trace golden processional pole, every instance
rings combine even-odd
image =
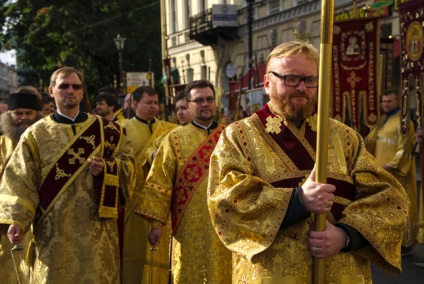
[[[330,86],[329,82],[332,82],[331,72],[332,56],[333,20],[334,14],[334,0],[322,0],[321,11],[321,31],[320,52],[319,75],[318,100],[318,119],[316,165],[316,181],[320,183],[327,183],[328,146],[328,123],[329,115],[330,93]],[[324,259],[315,258],[314,259],[314,267],[313,276],[314,284],[324,284]],[[325,230],[326,224],[326,214],[317,214],[315,217],[315,231],[321,231]]]

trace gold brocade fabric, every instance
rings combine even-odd
[[[254,114],[250,117],[232,124],[224,130],[211,158],[208,194],[208,205],[214,226],[224,244],[234,252],[233,283],[312,283],[313,257],[309,250],[307,236],[313,217],[298,222],[284,229],[279,228],[286,214],[293,188],[275,188],[270,183],[301,176],[305,181],[311,171],[299,171],[296,166],[276,143],[274,139],[268,135],[258,115]],[[400,252],[403,229],[407,215],[408,199],[400,185],[392,176],[378,166],[377,162],[367,151],[360,135],[345,125],[330,118],[329,123],[328,176],[354,184],[356,200],[345,205],[339,223],[350,225],[363,235],[371,245],[351,253],[339,253],[325,259],[324,270],[325,283],[372,283],[370,268],[370,260],[386,271],[393,273],[401,273],[401,261]],[[305,125],[309,123],[314,132],[317,128],[315,115],[304,122],[300,129],[286,122],[287,126],[315,161],[315,151],[305,138]]]
[[[114,121],[115,122],[121,125],[123,125],[125,123],[126,119],[124,115],[123,110],[121,107],[120,109],[119,109],[115,112],[114,113],[115,118]]]
[[[14,283],[18,283],[18,281],[10,251],[15,245],[11,244],[7,236],[6,237],[6,232],[1,232],[5,234],[0,236],[0,279],[10,279],[10,281]],[[4,169],[8,160],[12,154],[15,147],[9,137],[3,134],[0,138],[0,180],[1,180]],[[20,259],[17,253],[15,253],[15,260],[17,263],[19,273],[19,277],[20,281],[24,281],[24,277],[28,277],[29,269],[27,268],[25,273],[24,265],[19,265]],[[21,245],[24,249],[21,256],[25,257],[25,251],[28,247],[29,242],[32,238],[32,234],[29,230],[25,235]]]
[[[146,158],[147,151],[156,139],[179,125],[159,120],[153,124],[151,133],[148,125],[139,121],[135,117],[125,121],[124,125],[128,138],[133,145],[136,164],[136,181],[131,200],[125,210],[124,240],[123,261],[123,275],[122,280],[123,284],[154,283],[162,283],[166,282],[168,278],[169,256],[169,241],[166,237],[161,244],[158,251],[151,252],[147,237],[150,230],[150,225],[144,218],[135,212],[140,201],[141,191],[144,186],[145,179],[150,168]],[[169,230],[169,225],[164,231]]]
[[[411,121],[409,121],[409,130],[406,136],[400,134],[401,120],[400,111],[388,118],[388,120],[384,123],[387,116],[383,115],[380,119],[376,127],[371,130],[365,141],[367,148],[376,158],[382,167],[386,165],[393,168],[390,173],[400,182],[406,191],[410,202],[409,213],[405,228],[402,246],[406,247],[410,247],[416,244],[418,231],[418,213],[416,168],[415,157],[413,154],[415,143],[415,136],[414,127]]]
[[[0,177],[2,176],[4,169],[8,160],[12,154],[15,147],[13,144],[11,139],[6,135],[2,135],[1,137],[0,135]]]
[[[117,219],[99,219],[98,212],[99,202],[95,194],[93,179],[88,167],[85,167],[63,193],[54,200],[54,205],[46,215],[34,228],[35,255],[32,265],[31,283],[119,283],[120,271],[119,249]],[[21,140],[11,158],[2,178],[0,186],[0,224],[18,224],[26,232],[34,221],[35,214],[39,204],[38,190],[56,158],[74,136],[72,127],[75,127],[77,133],[88,124],[98,119],[90,114],[87,121],[71,125],[58,123],[47,117],[35,123],[21,136]],[[121,194],[129,199],[131,177],[134,163],[131,146],[125,136],[115,157],[120,161],[118,171]]]
[[[207,178],[205,178],[197,188],[182,217],[172,243],[172,270],[174,283],[231,283],[231,252],[225,248],[217,236],[210,219],[206,201]],[[205,140],[208,135],[207,131],[189,124],[172,131],[163,139],[148,176],[145,187],[142,193],[142,198],[139,208],[139,212],[154,221],[159,221],[164,224],[168,222],[174,184],[175,179],[183,168],[187,160],[198,146]],[[161,242],[167,237],[162,234]],[[196,175],[195,169],[192,174]]]

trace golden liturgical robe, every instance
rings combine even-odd
[[[169,261],[169,242],[167,239],[162,242],[157,251],[151,251],[147,238],[150,228],[149,223],[135,211],[140,201],[141,191],[143,187],[150,165],[147,161],[148,150],[156,139],[164,134],[179,126],[162,120],[157,120],[151,125],[142,122],[136,117],[133,118],[125,121],[124,125],[129,139],[133,145],[134,149],[134,155],[136,162],[136,181],[130,204],[126,207],[125,212],[124,239],[122,282],[125,284],[154,283],[160,284],[168,281]],[[163,230],[169,234],[169,225]]]
[[[211,222],[206,202],[207,177],[200,181],[200,167],[207,171],[209,163],[204,164],[202,159],[198,159],[198,166],[191,165],[189,173],[193,175],[187,178],[192,181],[184,181],[182,188],[196,190],[189,201],[184,203],[186,207],[182,217],[180,214],[180,221],[173,238],[172,249],[172,270],[174,283],[231,283],[231,253],[221,242],[215,232]],[[202,147],[203,142],[208,136],[208,131],[190,124],[176,129],[165,136],[160,146],[146,181],[142,194],[142,198],[139,208],[139,212],[144,215],[155,223],[167,224],[170,214],[171,204],[180,200],[172,200],[175,189],[175,182],[188,161],[193,161],[192,157],[200,152],[208,160],[215,144]],[[168,237],[162,233],[161,242]],[[174,220],[176,215],[170,217]],[[223,128],[220,124],[217,128]]]
[[[379,162],[381,166],[387,166],[391,168],[390,172],[402,185],[406,191],[410,201],[409,212],[402,244],[403,247],[410,247],[416,244],[418,232],[418,216],[417,193],[416,167],[415,158],[413,154],[415,142],[415,133],[413,124],[409,120],[409,129],[405,136],[401,135],[401,112],[399,111],[387,118],[387,115],[382,115],[377,125],[373,128],[365,139],[367,148],[376,158]]]
[[[16,274],[11,256],[10,250],[15,246],[10,242],[6,234],[8,232],[0,232],[0,279],[7,279],[14,283],[18,283],[17,275]],[[0,138],[0,181],[2,178],[3,172],[6,165],[15,148],[11,139],[6,135],[2,135]],[[19,279],[23,281],[24,277],[27,277],[29,272],[28,266],[23,266],[26,265],[21,263],[18,269],[19,273]],[[29,230],[24,236],[24,238],[21,243],[22,248],[28,248],[29,243],[32,238],[32,234]],[[18,259],[18,255],[16,253],[16,259]],[[8,228],[4,228],[5,230]]]
[[[250,117],[231,124],[223,132],[211,158],[208,194],[208,204],[214,226],[224,244],[234,252],[233,275],[233,283],[312,283],[313,257],[309,250],[307,237],[308,231],[313,224],[313,215],[288,227],[280,228],[286,214],[294,187],[301,186],[310,174],[316,160],[316,145],[317,115],[311,116],[298,128],[271,112],[267,104],[263,109]],[[325,259],[324,271],[325,283],[372,283],[370,260],[386,271],[399,274],[401,270],[401,262],[400,251],[404,225],[407,217],[408,199],[400,184],[392,176],[379,166],[375,158],[366,151],[362,138],[354,130],[335,120],[329,118],[328,182],[336,185],[335,197],[331,212],[327,217],[329,222],[350,225],[366,238],[370,245],[351,252],[340,252]]]
[[[18,224],[26,233],[40,211],[43,215],[34,226],[34,256],[32,266],[31,283],[119,283],[120,268],[117,218],[99,218],[99,200],[94,187],[94,178],[89,171],[88,161],[80,156],[82,148],[67,148],[75,158],[69,160],[69,164],[76,163],[81,165],[76,173],[69,173],[65,167],[55,172],[58,179],[65,175],[73,177],[72,182],[68,182],[54,198],[45,212],[41,205],[43,198],[39,193],[40,188],[53,167],[58,166],[57,159],[65,155],[64,150],[70,141],[84,140],[91,144],[97,140],[80,134],[99,118],[88,114],[88,119],[83,122],[72,124],[64,124],[56,122],[49,116],[35,123],[26,130],[11,157],[3,175],[0,186],[0,224]],[[111,157],[115,161],[116,179],[119,183],[119,196],[123,199],[129,199],[129,186],[134,168],[131,144],[123,134],[120,142],[109,146],[115,148]],[[105,130],[110,125],[103,121]],[[59,180],[52,180],[55,184]]]

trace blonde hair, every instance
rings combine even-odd
[[[66,77],[73,73],[75,73],[79,78],[81,82],[81,84],[84,84],[84,76],[82,71],[79,71],[72,67],[62,67],[53,72],[50,79],[50,87],[55,86],[56,82],[57,79]]]
[[[277,58],[283,58],[295,55],[296,54],[305,54],[308,59],[313,60],[319,67],[319,53],[317,49],[311,44],[307,42],[297,41],[288,41],[290,42],[283,43],[274,48],[267,58],[267,62],[266,73],[270,72],[272,59]]]

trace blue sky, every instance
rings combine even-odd
[[[10,65],[15,64],[16,66],[16,59],[15,52],[13,49],[12,51],[4,52],[0,52],[0,61],[3,63],[9,64]]]

